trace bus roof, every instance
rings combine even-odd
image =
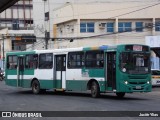
[[[48,52],[53,53],[62,53],[66,52],[67,54],[67,52],[78,51],[83,51],[98,50],[107,50],[111,51],[109,50],[114,50],[118,47],[116,46],[130,45],[134,45],[132,44],[124,44],[122,45],[117,45],[113,46],[105,45],[94,47],[84,47],[70,48],[56,49],[51,49],[43,50],[39,50],[25,51],[19,51],[7,52],[7,54],[12,55],[16,54],[15,53],[20,55],[21,54],[25,54],[40,53],[44,53]],[[147,45],[142,45],[145,46]]]

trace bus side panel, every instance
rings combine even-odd
[[[6,77],[5,84],[11,86],[15,86],[16,88],[17,84],[17,80],[15,79],[7,79]]]
[[[67,90],[78,91],[86,91],[87,89],[87,85],[89,80],[93,79],[98,81],[101,93],[102,92],[106,91],[105,90],[105,86],[104,73],[104,69],[86,69],[82,68],[84,69],[67,69],[66,78],[67,79],[66,82],[66,88]]]
[[[53,72],[53,69],[36,69],[35,71],[34,78],[38,79],[38,80],[40,83],[40,88],[43,89],[50,89],[54,88]]]
[[[90,79],[95,80],[98,82],[100,88],[100,92],[105,92],[106,91],[106,87],[105,74],[105,70],[101,68],[102,69],[98,68],[95,68],[91,69],[83,68],[82,71],[82,76],[86,77],[88,81],[89,80],[92,80]]]
[[[39,79],[40,87],[42,89],[53,89],[53,80]],[[60,83],[59,82],[59,84],[60,84]]]
[[[85,86],[85,87],[83,87],[86,91],[86,86],[87,83],[86,79],[83,78],[81,74],[81,69],[67,69],[66,72],[66,90],[78,91],[82,91],[82,85],[83,86]]]

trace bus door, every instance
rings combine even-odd
[[[18,56],[18,60],[17,73],[17,87],[23,87],[23,82],[24,68],[24,57],[20,56],[19,58]]]
[[[56,68],[55,73],[56,78],[54,79],[56,80],[55,83],[55,88],[60,89],[65,89],[66,87],[66,55],[56,55],[55,58],[55,64]]]
[[[107,87],[111,87],[113,91],[114,90],[116,89],[116,52],[107,52],[106,55],[106,61],[107,59],[106,63],[107,61],[106,68],[106,73]]]

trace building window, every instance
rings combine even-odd
[[[49,69],[53,68],[53,54],[51,53],[43,53],[45,54],[40,54],[39,57],[39,69]]]
[[[17,19],[13,19],[12,22],[12,29],[15,30],[19,30],[19,20]]]
[[[30,55],[26,55],[25,66],[26,69],[36,69],[38,64],[38,55],[36,54],[32,54]]]
[[[155,31],[160,31],[160,22],[156,22],[155,25]]]
[[[103,68],[104,66],[104,55],[103,51],[88,51],[87,53],[86,51],[85,60],[85,67],[90,68]]]
[[[114,23],[107,23],[107,32],[114,32]]]
[[[132,28],[131,26],[131,22],[119,22],[118,25],[118,32],[131,32]]]
[[[85,23],[80,23],[80,32],[83,33],[89,32],[90,33],[94,32],[94,22],[89,22]]]
[[[45,15],[45,21],[48,21],[49,19],[49,12],[46,12]]]
[[[136,22],[136,32],[142,32],[143,30],[143,22]]]
[[[72,52],[68,54],[68,68],[73,68],[71,69],[76,68],[81,68],[84,64],[84,53],[82,52]]]

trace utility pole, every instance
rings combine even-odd
[[[46,27],[45,23],[46,25],[46,21],[45,18],[46,20],[45,16],[46,18],[45,13],[45,2],[48,0],[41,0],[44,1],[44,26],[45,32],[44,30],[45,34],[45,39],[44,37],[45,41],[45,49],[48,49],[48,39],[47,36],[48,38]]]
[[[4,68],[4,60],[5,62],[4,58],[5,60],[4,49],[4,35],[2,35],[2,37],[3,43],[2,41],[3,46],[2,50],[3,54],[3,59],[2,57],[3,65],[3,70]]]
[[[45,30],[45,49],[48,49],[48,37],[47,30]]]

